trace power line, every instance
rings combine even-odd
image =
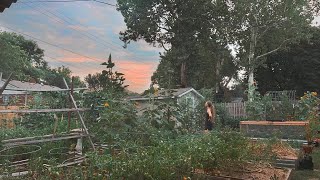
[[[97,43],[98,43],[103,46],[107,48],[109,48],[117,52],[119,52],[119,49],[114,49],[116,48],[120,48],[113,44],[107,41],[106,41],[100,37],[97,36],[89,32],[83,33],[85,32],[80,31],[77,29],[73,27],[69,27],[69,26],[67,27],[90,39]],[[64,25],[64,23],[65,22],[66,23],[70,25],[78,25],[84,27],[84,28],[88,26],[82,25],[82,24],[78,22],[78,24],[76,23],[72,23],[76,20],[74,20],[68,17],[67,18],[71,20],[73,22],[68,21],[64,19],[63,18],[58,16],[54,13],[49,11],[48,9],[43,12],[27,4],[26,5],[32,8],[42,14],[43,14],[48,17],[55,20],[55,21]],[[58,18],[59,21],[58,21],[47,14],[47,12],[54,16],[54,17]],[[123,46],[111,40],[114,43],[122,47]],[[133,55],[131,56],[138,58],[136,59],[140,59],[140,57]],[[59,14],[61,15],[65,17],[66,17],[66,16],[60,13]],[[96,41],[98,40],[102,41],[100,42]],[[88,36],[91,35],[92,37]],[[38,7],[39,9],[41,8],[39,7]],[[83,38],[82,35],[81,37]],[[102,43],[107,43],[105,44]],[[107,46],[110,45],[112,46]],[[90,35],[87,35],[88,34]]]
[[[116,7],[117,6],[106,2],[95,0],[92,1],[104,4],[111,6],[112,6]]]
[[[68,49],[62,47],[51,43],[38,38],[32,36],[24,33],[22,32],[17,31],[9,27],[1,25],[1,27],[5,28],[19,34],[21,34],[28,37],[41,42],[63,50],[69,52],[73,54],[79,55],[79,56],[88,58],[89,59],[100,63],[105,62],[105,60],[100,61],[91,57],[84,55],[81,54]],[[141,73],[137,73],[129,69],[122,68],[118,67],[115,68],[120,70],[127,71],[131,71],[131,73],[141,75]]]
[[[111,6],[116,7],[117,7],[116,5],[106,2],[95,0],[43,0],[39,1],[17,1],[17,3],[57,3],[72,2],[95,2]]]

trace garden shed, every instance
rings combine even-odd
[[[28,105],[28,101],[33,99],[34,98],[32,93],[29,93],[36,90],[39,92],[44,91],[42,92],[53,91],[57,91],[62,90],[59,88],[54,86],[50,86],[36,83],[24,82],[15,80],[11,80],[4,90],[0,96],[0,110],[16,110],[26,108]],[[0,127],[5,127],[10,128],[14,127],[13,119],[18,117],[16,113],[3,113],[1,114],[0,115]],[[0,79],[0,87],[1,87],[5,84],[6,80],[4,79]]]
[[[187,104],[190,108],[194,109],[204,98],[199,92],[192,88],[180,88],[178,89],[161,89],[157,92],[151,95],[147,95],[135,97],[129,97],[128,100],[134,102],[135,102],[137,108],[139,112],[143,111],[147,108],[151,106],[151,101],[173,101],[177,103],[178,104]]]
[[[32,95],[29,93],[35,90],[39,92],[43,91],[44,92],[53,91],[57,91],[61,90],[61,88],[37,83],[25,82],[15,80],[11,80],[4,91],[0,97],[0,106],[5,106],[9,105],[9,101],[11,106],[26,106],[27,104],[28,99],[32,98]],[[0,86],[1,88],[4,84],[6,80],[1,78],[0,82]]]

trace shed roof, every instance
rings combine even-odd
[[[194,89],[190,87],[188,88],[170,89],[163,89],[159,90],[158,95],[158,96],[153,97],[156,99],[163,99],[174,98],[178,98],[183,96],[188,93],[193,92],[198,96],[201,98],[204,98],[201,94]],[[129,100],[133,101],[142,100],[149,100],[150,97],[147,95],[143,96],[137,97],[129,97]]]
[[[61,88],[53,86],[45,85],[36,83],[24,82],[15,80],[11,80],[7,86],[5,92],[4,90],[3,94],[26,94],[29,89],[29,91],[36,90],[40,92],[42,91],[44,92],[48,91],[52,91],[61,90]],[[0,79],[0,87],[2,87],[6,80],[2,79],[1,81]]]

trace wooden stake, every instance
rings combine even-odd
[[[95,151],[95,147],[90,136],[87,128],[84,122],[83,118],[80,113],[80,111],[77,111],[77,113],[80,119],[82,126],[83,127],[85,132],[88,136],[89,140],[94,151]],[[71,98],[73,105],[75,109],[78,109],[76,102],[74,99],[73,95],[72,95],[70,91],[69,94]],[[69,89],[69,87],[64,77],[63,80],[67,89]]]
[[[8,85],[13,74],[14,73],[11,73],[8,78],[4,84],[0,89],[0,94],[1,96],[4,90],[5,90],[7,85]],[[2,76],[2,75],[1,74],[1,76]]]

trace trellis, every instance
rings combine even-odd
[[[281,101],[281,97],[284,96],[288,98],[288,100],[292,101],[296,100],[296,90],[286,90],[282,91],[267,91],[265,95],[268,96],[272,98],[272,101]]]
[[[0,113],[36,113],[65,112],[75,112],[77,113],[80,120],[81,126],[81,131],[60,135],[53,134],[41,136],[33,137],[29,137],[13,139],[3,140],[2,142],[5,147],[9,147],[23,145],[37,144],[40,143],[57,141],[71,139],[77,139],[85,137],[89,138],[88,139],[94,151],[95,147],[93,143],[83,118],[80,112],[86,111],[91,109],[83,108],[78,108],[75,100],[73,96],[73,88],[70,89],[68,85],[65,80],[66,79],[63,79],[66,89],[62,89],[53,91],[48,90],[24,89],[14,89],[18,91],[39,92],[58,92],[56,91],[64,92],[68,92],[71,103],[72,106],[70,108],[54,109],[32,109],[10,110],[0,110]],[[68,122],[68,128],[70,128],[70,122]]]

